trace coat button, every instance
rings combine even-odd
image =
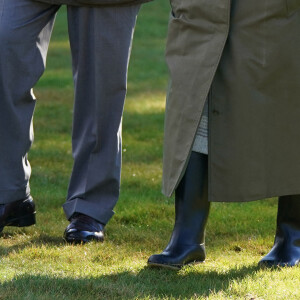
[[[218,110],[214,109],[213,108],[212,113],[215,115],[219,115],[220,114]]]

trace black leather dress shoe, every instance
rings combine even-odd
[[[12,226],[23,227],[32,225],[36,223],[35,216],[36,212],[35,211],[35,205],[33,200],[31,196],[26,199],[20,200],[5,204],[0,204],[0,232],[2,232],[4,226]]]
[[[104,225],[92,218],[83,214],[77,213],[72,216],[69,224],[66,229],[64,233],[64,238],[67,242],[72,243],[85,243],[94,240],[101,242],[105,241],[104,240]]]

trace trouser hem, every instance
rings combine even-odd
[[[17,190],[0,190],[0,204],[5,204],[14,202],[19,200],[26,199],[30,196],[30,189],[29,185],[25,187],[25,188]]]
[[[74,213],[81,213],[89,216],[100,222],[105,225],[111,218],[114,214],[114,211],[109,209],[102,209],[99,205],[95,203],[91,203],[86,200],[81,199],[77,198],[69,201],[64,204],[63,207],[66,216],[69,221],[70,219]]]

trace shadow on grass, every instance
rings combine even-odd
[[[31,246],[62,246],[66,245],[66,243],[62,237],[54,236],[50,236],[45,234],[41,234],[35,237],[30,237],[30,239],[28,239],[24,240],[17,244],[15,244],[11,246],[4,246],[0,245],[0,258],[7,256],[11,253],[16,252],[22,251],[24,249]],[[5,233],[0,234],[0,238],[4,241],[10,239],[15,236],[20,235],[20,232],[16,231],[15,232]]]
[[[215,271],[204,270],[196,272],[189,272],[186,274],[169,270],[164,270],[145,268],[138,273],[124,272],[113,274],[97,276],[89,278],[60,278],[41,275],[24,275],[16,277],[11,281],[3,283],[0,288],[1,294],[7,296],[5,299],[19,299],[17,295],[22,295],[29,299],[54,299],[57,297],[61,299],[102,299],[108,299],[167,298],[180,298],[207,297],[211,294],[229,290],[233,280],[241,281],[246,277],[254,276],[259,269],[257,266],[246,266],[239,268],[234,268],[225,273],[219,273]]]

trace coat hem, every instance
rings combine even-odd
[[[84,0],[80,1],[64,0],[33,0],[36,2],[46,3],[54,5],[65,5],[70,6],[91,7],[108,7],[125,6],[140,5],[149,2],[154,1],[152,0],[125,0],[121,2],[113,3],[110,2],[112,1],[107,1],[103,0],[101,4],[100,0],[99,1],[95,1],[95,3],[84,3],[85,1]]]
[[[209,200],[209,202],[214,202],[218,203],[222,202],[227,203],[237,203],[246,202],[250,202],[267,199],[271,198],[275,198],[283,196],[285,196],[300,195],[300,187],[299,189],[286,191],[287,192],[281,191],[282,192],[267,193],[260,196],[252,197],[251,197],[237,201],[237,200],[220,201],[214,200],[216,201]],[[234,197],[231,198],[234,199]]]

